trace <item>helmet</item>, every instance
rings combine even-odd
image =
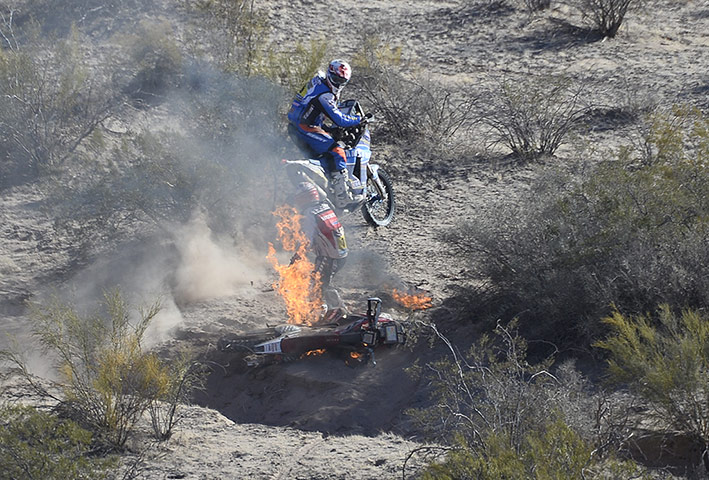
[[[351,76],[351,69],[348,63],[342,60],[335,59],[328,66],[326,77],[331,86],[338,89],[347,84]]]
[[[320,198],[319,192],[314,184],[310,182],[302,182],[297,185],[296,191],[293,197],[293,202],[298,209],[301,209],[319,202]]]

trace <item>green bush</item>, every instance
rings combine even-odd
[[[709,175],[706,160],[709,149],[708,120],[696,112],[678,110],[669,117],[655,117],[645,152],[622,151],[617,158],[583,170],[566,172],[559,167],[548,167],[540,173],[529,192],[516,202],[504,204],[482,216],[474,223],[465,224],[446,238],[468,255],[480,276],[491,284],[481,301],[480,310],[490,305],[487,313],[495,318],[519,315],[526,334],[565,344],[598,335],[597,319],[606,314],[611,303],[626,311],[643,312],[660,303],[698,307],[709,305],[709,281],[703,271],[709,260],[709,198],[706,194]],[[683,123],[672,119],[677,115],[685,117]]]
[[[2,406],[0,412],[0,469],[4,478],[13,479],[59,480],[74,479],[95,480],[109,478],[111,471],[117,463],[113,457],[104,458],[91,455],[92,451],[91,433],[78,426],[75,422],[68,420],[60,420],[54,415],[25,406]]]
[[[266,77],[277,81],[286,88],[288,92],[294,93],[303,87],[318,71],[320,67],[328,62],[328,49],[326,41],[317,41],[313,40],[307,45],[300,43],[297,44],[294,50],[279,54],[271,53],[267,66],[263,73]],[[290,106],[287,103],[286,108]]]
[[[199,373],[186,367],[189,363],[184,361],[168,363],[142,348],[142,338],[149,323],[159,310],[157,303],[140,313],[140,318],[132,322],[128,306],[117,290],[106,294],[102,310],[88,315],[80,315],[75,308],[56,299],[45,305],[32,304],[33,336],[56,361],[56,368],[59,378],[54,385],[62,391],[59,410],[91,432],[94,444],[101,448],[114,449],[122,447],[145,412],[151,409],[156,436],[160,439],[168,439],[177,418],[174,414],[179,404],[198,383]],[[18,353],[3,355],[14,362],[29,382],[42,395],[51,395],[36,383]]]
[[[159,366],[158,376],[162,377],[163,383],[160,393],[153,398],[148,407],[153,433],[156,439],[160,441],[169,440],[176,426],[182,418],[180,410],[181,405],[189,402],[193,390],[203,388],[204,383],[204,373],[190,354],[183,352],[180,356],[167,362],[162,362]]]
[[[473,449],[459,438],[457,448],[450,453],[443,462],[430,465],[423,474],[421,478],[425,480],[468,480],[531,479],[548,480],[585,479],[592,459],[592,448],[560,419],[549,419],[547,424],[541,429],[526,433],[519,448],[515,448],[505,432],[492,434],[487,440],[484,450]]]
[[[606,338],[595,345],[608,353],[608,377],[615,384],[627,387],[650,407],[647,417],[648,423],[661,430],[686,432],[705,445],[709,443],[709,399],[707,395],[709,388],[709,316],[704,312],[690,309],[675,313],[668,305],[662,305],[655,315],[625,315],[616,310],[602,321],[611,329]]]
[[[433,327],[434,333],[446,344],[451,354],[446,358],[430,363],[414,370],[428,387],[429,406],[408,412],[423,431],[439,444],[449,445],[444,460],[430,465],[421,478],[434,479],[499,479],[631,478],[612,474],[602,477],[609,472],[636,472],[637,468],[632,462],[618,462],[619,438],[627,438],[628,433],[624,429],[627,408],[619,407],[622,412],[618,415],[604,393],[596,391],[569,363],[553,366],[553,356],[541,362],[532,362],[527,353],[527,345],[513,323],[505,327],[498,324],[494,337],[482,336],[465,355],[460,354],[451,342]]]

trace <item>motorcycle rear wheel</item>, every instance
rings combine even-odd
[[[392,183],[388,174],[382,168],[378,168],[378,175],[381,183],[384,188],[384,194],[381,198],[372,178],[367,178],[367,199],[362,208],[362,213],[365,220],[371,225],[377,227],[383,227],[389,225],[392,221],[394,217],[396,208],[396,201]]]

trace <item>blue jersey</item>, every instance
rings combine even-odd
[[[339,127],[346,127],[358,125],[361,120],[359,116],[347,115],[341,112],[337,104],[339,92],[333,92],[325,80],[324,76],[319,73],[309,81],[295,97],[288,115],[288,120],[295,125],[304,125],[322,127],[326,117],[335,125]]]

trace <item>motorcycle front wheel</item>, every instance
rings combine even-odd
[[[371,225],[377,227],[381,227],[389,225],[394,217],[396,206],[395,196],[391,180],[388,174],[380,167],[378,170],[379,183],[382,189],[381,193],[373,178],[368,177],[367,182],[367,197],[366,201],[362,207],[362,213],[365,220]]]

